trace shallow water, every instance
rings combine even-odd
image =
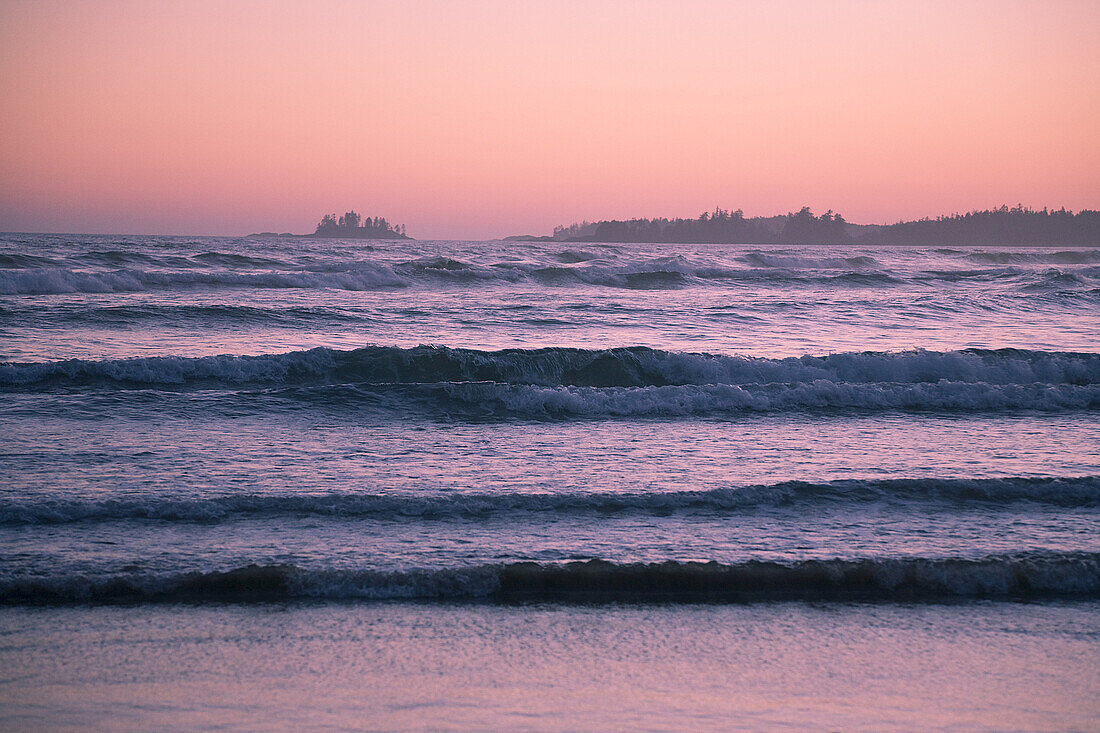
[[[759,730],[763,729],[1060,731],[1093,729],[1098,718],[1100,615],[1096,602],[1037,604],[976,603],[939,605],[810,604],[586,606],[568,605],[472,606],[405,604],[24,608],[0,611],[0,655],[9,670],[0,689],[4,720],[9,728],[145,730],[253,729],[480,730]]]

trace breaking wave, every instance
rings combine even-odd
[[[16,307],[0,307],[0,321],[7,323],[19,323],[30,317],[40,317],[44,322],[67,326],[143,324],[155,324],[215,327],[221,323],[287,325],[293,326],[340,323],[370,323],[373,319],[369,312],[358,312],[354,309],[319,305],[254,306],[221,303],[204,305],[148,303],[125,305],[105,305],[67,304],[54,306],[46,312],[30,303],[21,303]]]
[[[338,272],[248,272],[226,271],[152,271],[133,269],[124,269],[107,272],[88,272],[57,268],[44,268],[21,270],[0,270],[0,294],[41,294],[129,292],[202,286],[210,287],[265,288],[336,288],[350,290],[370,290],[405,286],[406,282],[387,266],[362,263],[357,267]]]
[[[0,393],[88,390],[89,397],[133,389],[146,403],[186,392],[207,408],[251,411],[307,406],[480,419],[513,418],[546,419],[723,415],[758,412],[836,410],[867,411],[1073,411],[1100,408],[1100,354],[1015,350],[940,352],[854,353],[770,359],[667,352],[640,347],[602,350],[556,348],[491,352],[424,346],[412,348],[370,347],[349,351],[323,349],[262,356],[156,357],[115,360],[0,364]]]
[[[740,260],[754,267],[771,268],[818,269],[861,269],[873,267],[880,267],[880,263],[874,258],[870,256],[834,257],[812,257],[788,255],[756,251],[740,256]]]
[[[1076,265],[1074,264],[1095,264],[1100,263],[1100,250],[1081,249],[1051,252],[1022,252],[1000,251],[984,251],[968,253],[965,258],[973,262],[987,264],[1003,264],[1026,263]]]
[[[872,288],[931,282],[1005,281],[1014,287],[1088,283],[1097,280],[1095,252],[1033,253],[976,253],[969,256],[970,269],[946,268],[913,272],[891,271],[871,256],[821,257],[755,252],[729,258],[669,256],[627,261],[613,257],[601,258],[586,252],[567,251],[531,259],[481,263],[434,255],[399,261],[391,259],[360,259],[317,261],[302,257],[289,261],[230,253],[210,252],[189,256],[116,251],[93,251],[60,259],[15,253],[0,253],[0,295],[137,292],[199,288],[348,290],[367,291],[417,286],[528,283],[550,286],[596,286],[634,290],[671,289],[710,284]],[[1038,269],[1045,264],[1069,269]]]
[[[705,386],[722,395],[721,388],[744,385],[833,386],[843,390],[845,385],[920,385],[924,389],[987,391],[990,386],[1092,387],[1100,384],[1100,354],[1009,349],[991,350],[879,352],[845,353],[775,359],[674,352],[637,347],[596,350],[568,348],[514,349],[487,351],[431,346],[408,348],[374,346],[345,351],[324,348],[260,356],[152,357],[97,361],[77,359],[57,362],[0,364],[0,389],[9,391],[88,386],[145,388],[283,386],[350,384],[422,384],[483,382],[550,387],[632,387]]]
[[[533,419],[671,417],[798,411],[937,411],[991,412],[1025,410],[1046,411],[1088,410],[1100,407],[1100,385],[999,385],[964,383],[900,384],[836,383],[822,380],[799,385],[689,385],[637,387],[549,387],[487,383],[458,383],[388,387],[325,387],[284,390],[266,395],[298,402],[351,406],[371,404],[401,412],[412,406],[454,417],[467,416],[477,418],[512,417]],[[257,395],[244,395],[238,409]]]
[[[301,568],[291,565],[251,565],[226,571],[155,576],[127,573],[102,578],[74,575],[0,580],[0,604],[21,604],[171,602],[256,602],[299,599],[530,602],[750,602],[791,600],[822,601],[912,602],[986,598],[1012,600],[1051,598],[1097,598],[1100,594],[1100,553],[1036,553],[973,559],[886,558],[815,560],[787,563],[755,561],[733,564],[710,562],[676,562],[620,564],[597,560],[559,564],[520,563],[441,569],[351,571]]]
[[[0,524],[27,525],[126,520],[215,522],[249,517],[322,516],[395,520],[484,519],[521,514],[554,515],[596,515],[639,514],[663,516],[678,513],[698,515],[732,515],[783,507],[855,506],[879,502],[925,506],[929,504],[980,504],[985,507],[1023,502],[1073,508],[1100,507],[1100,476],[1052,478],[1018,477],[975,479],[945,479],[927,478],[809,482],[797,481],[699,491],[615,493],[486,493],[460,492],[441,495],[408,495],[335,493],[316,495],[274,495],[240,494],[200,498],[166,496],[99,500],[0,500]]]

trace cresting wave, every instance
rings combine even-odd
[[[128,520],[212,522],[254,517],[321,516],[393,520],[470,519],[514,518],[516,514],[579,515],[647,514],[661,516],[676,513],[731,515],[784,507],[848,507],[880,502],[911,505],[917,510],[933,504],[980,505],[986,508],[1023,502],[1070,508],[1100,507],[1100,476],[1050,478],[1020,477],[977,479],[935,479],[842,480],[818,483],[796,481],[699,491],[619,493],[483,493],[465,492],[431,496],[413,495],[334,493],[319,495],[270,495],[240,494],[202,498],[157,496],[144,499],[0,501],[0,524],[27,525]]]
[[[87,266],[118,267],[137,265],[165,268],[206,268],[215,267],[262,268],[294,268],[296,264],[267,257],[258,257],[212,251],[194,255],[152,254],[135,251],[113,249],[109,250],[91,250],[63,256],[32,255],[18,252],[0,253],[0,269],[55,268],[62,268],[72,264]]]
[[[1100,408],[1100,354],[1012,350],[947,352],[847,353],[816,357],[769,359],[675,353],[635,347],[597,351],[557,348],[487,352],[437,347],[371,347],[352,351],[321,349],[270,356],[181,358],[169,357],[0,365],[0,392],[78,392],[84,408],[103,403],[99,408],[228,411],[232,414],[304,409],[344,409],[401,417],[415,416],[454,419],[582,419],[695,416],[798,411],[1080,411]]]
[[[137,253],[109,252],[82,255],[74,263],[18,254],[0,254],[0,295],[35,295],[81,293],[119,293],[202,288],[342,290],[365,291],[410,287],[462,286],[524,282],[544,286],[595,286],[636,290],[671,289],[712,284],[793,287],[877,288],[913,284],[1000,281],[1025,289],[1069,288],[1070,292],[1096,283],[1100,276],[1095,259],[1064,252],[1065,256],[991,253],[988,259],[969,259],[970,269],[933,269],[910,272],[888,270],[871,256],[809,257],[756,252],[729,259],[674,256],[629,260],[590,257],[568,252],[520,261],[478,263],[437,256],[400,261],[366,259],[294,263],[265,258],[214,252],[192,257],[154,257]]]
[[[347,601],[354,600],[620,602],[749,602],[790,600],[825,601],[911,602],[987,598],[1010,600],[1100,597],[1100,553],[1036,553],[975,559],[881,558],[846,560],[809,560],[790,564],[757,560],[736,564],[671,561],[647,564],[618,564],[597,560],[560,564],[520,563],[459,568],[394,571],[348,571],[300,568],[292,565],[248,566],[226,571],[148,577],[130,573],[98,578],[62,575],[45,578],[0,580],[0,603],[11,605],[158,602],[253,602],[320,599]]]
[[[1026,263],[1053,264],[1073,265],[1078,264],[1095,264],[1100,263],[1100,250],[1088,249],[1048,252],[983,251],[966,253],[965,258],[973,262],[995,264]],[[957,254],[964,254],[956,251],[950,251]]]
[[[875,267],[881,267],[880,263],[873,257],[866,255],[859,255],[847,257],[808,257],[804,255],[796,255],[781,251],[770,252],[754,251],[741,256],[737,259],[755,267],[775,268],[814,269],[859,269]]]
[[[0,406],[6,414],[38,415],[47,412],[86,420],[109,410],[113,415],[146,418],[152,415],[207,416],[218,415],[230,417],[300,411],[342,412],[384,420],[498,421],[509,420],[557,421],[562,420],[726,418],[756,414],[779,413],[854,413],[901,412],[936,413],[1072,412],[1100,410],[1100,385],[999,385],[946,382],[927,384],[842,384],[822,381],[796,385],[700,385],[645,387],[551,387],[486,383],[328,385],[254,390],[234,390],[95,392],[50,394],[47,401],[10,400]]]
[[[0,364],[0,391],[18,391],[96,386],[116,388],[224,388],[325,385],[483,383],[553,387],[635,387],[696,386],[852,384],[941,384],[1100,386],[1100,354],[1009,349],[936,352],[929,351],[845,353],[775,359],[661,351],[644,347],[591,350],[568,348],[518,349],[486,351],[430,346],[409,348],[375,346],[347,351],[319,348],[304,351],[257,356],[155,357],[94,361],[77,359],[57,362]]]
[[[369,405],[398,412],[414,406],[429,414],[482,418],[512,417],[537,419],[671,417],[810,411],[915,411],[920,412],[1080,411],[1100,408],[1100,385],[998,385],[951,382],[915,384],[838,383],[822,380],[804,384],[699,385],[643,387],[547,387],[485,383],[419,386],[398,396],[391,391],[332,387],[282,391],[292,402],[341,406]],[[241,400],[233,400],[235,409],[248,406]]]
[[[364,264],[359,267],[340,272],[169,271],[154,271],[127,269],[105,272],[89,272],[58,268],[42,268],[23,270],[0,270],[0,295],[40,295],[45,294],[134,292],[191,287],[273,288],[277,289],[294,288],[368,290],[406,286],[405,282],[386,266]]]
[[[236,325],[288,326],[295,327],[340,324],[366,325],[374,321],[373,315],[345,308],[324,306],[300,306],[264,307],[228,304],[164,304],[146,303],[130,305],[101,305],[67,304],[44,308],[32,301],[0,306],[0,329],[7,325],[23,325],[30,319],[65,328],[95,326],[119,327],[132,326],[153,327],[178,326],[216,329],[227,324]]]

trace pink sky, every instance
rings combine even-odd
[[[554,225],[585,219],[695,215],[718,204],[763,216],[808,206],[841,211],[852,222],[883,222],[1014,203],[1100,209],[1100,2],[901,2],[570,1],[208,2],[0,0],[0,230],[141,233],[240,234],[262,230],[308,232],[324,212],[352,209],[404,223],[417,238],[487,238],[519,233],[548,233]]]

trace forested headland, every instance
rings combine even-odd
[[[1004,206],[994,209],[881,225],[851,224],[842,215],[831,210],[816,216],[809,207],[783,215],[770,217],[745,217],[741,210],[731,211],[717,208],[694,219],[669,218],[617,220],[578,223],[557,227],[550,237],[511,237],[517,239],[574,242],[728,243],[735,244],[869,244],[932,246],[978,245],[1047,245],[1100,246],[1100,211],[1036,210],[1018,205],[1012,208]]]

